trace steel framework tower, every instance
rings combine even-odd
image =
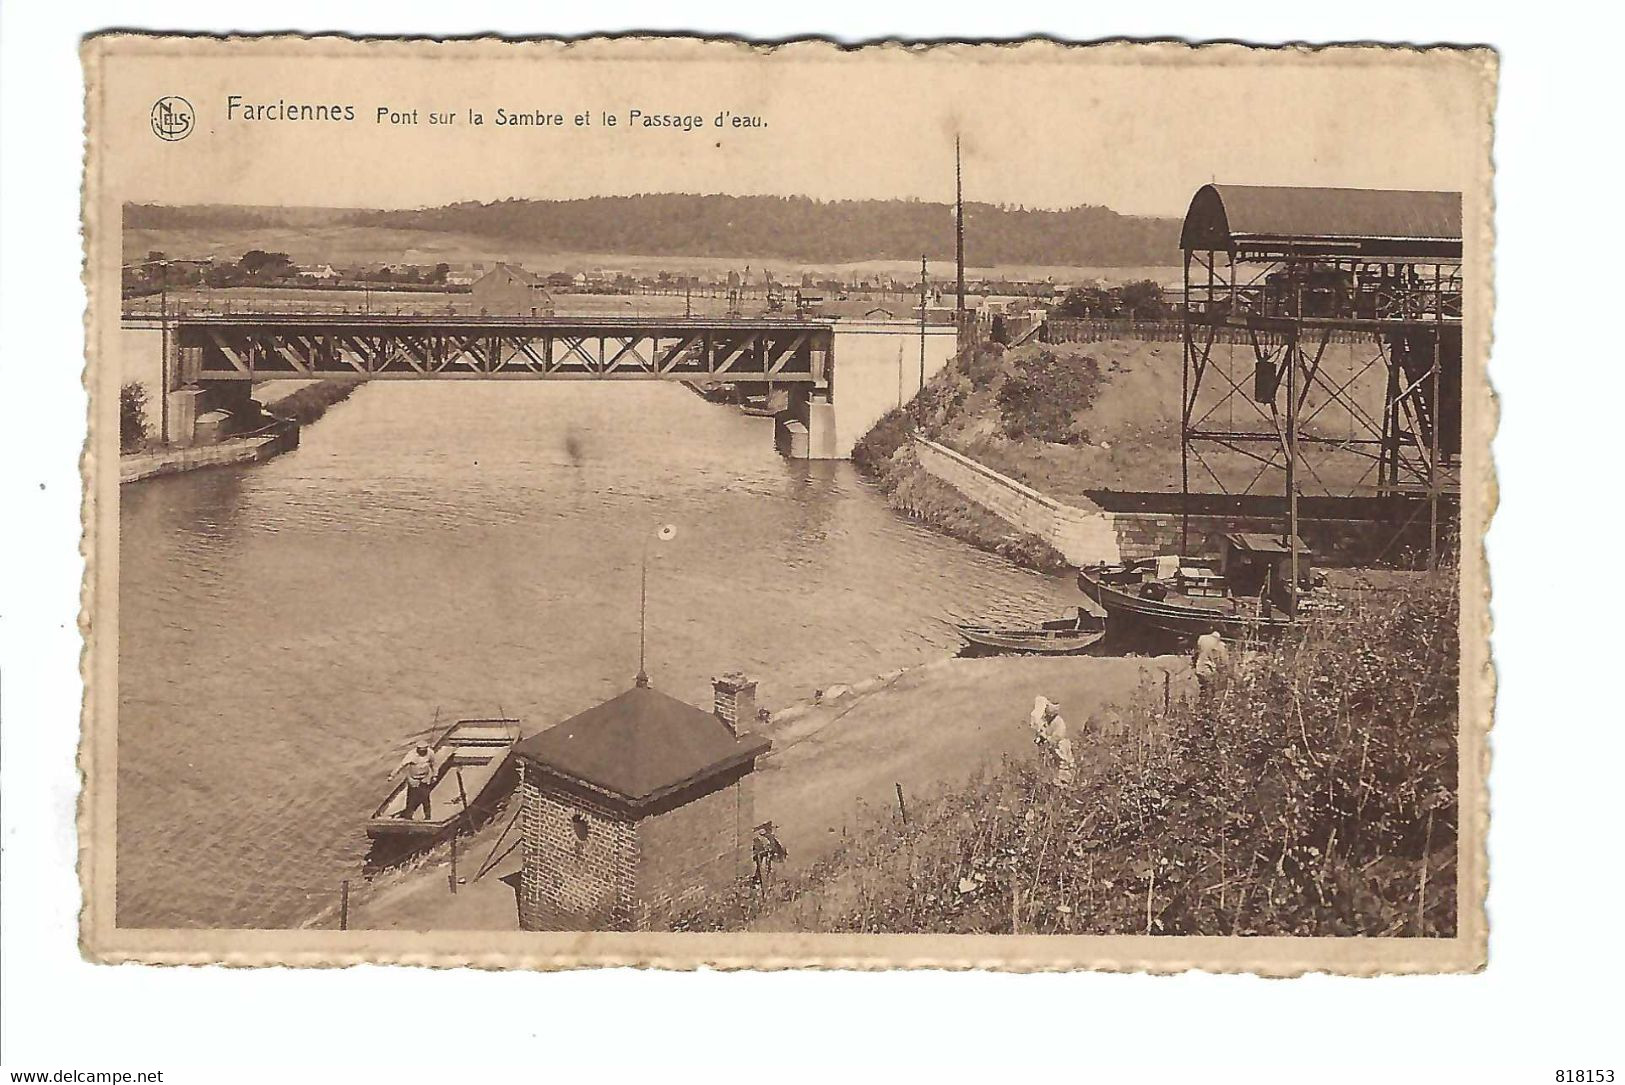
[[[1297,496],[1305,491],[1334,496],[1375,496],[1396,534],[1426,514],[1431,560],[1438,556],[1443,506],[1459,499],[1462,389],[1461,197],[1455,193],[1207,185],[1195,193],[1182,230],[1184,285],[1181,474],[1186,539],[1193,480],[1229,494],[1285,491],[1290,534],[1297,534]]]

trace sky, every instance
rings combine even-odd
[[[349,41],[155,44],[124,39],[92,63],[92,103],[107,119],[98,143],[111,196],[138,202],[373,207],[433,206],[455,201],[675,192],[953,200],[953,138],[963,141],[966,200],[1038,207],[1104,205],[1129,214],[1182,216],[1194,190],[1206,182],[1424,189],[1466,189],[1487,162],[1487,76],[1472,56],[1374,50],[1250,51],[1237,47],[946,47],[851,52],[816,43],[764,51],[727,43],[641,41],[440,46]],[[184,140],[164,141],[150,130],[152,105],[165,94],[192,104],[197,128]],[[241,105],[323,105],[354,110],[354,122],[243,118]],[[563,125],[498,125],[498,112],[557,114]],[[693,129],[633,123],[631,113],[700,118]],[[735,127],[733,116],[759,117],[762,126]],[[456,119],[433,125],[431,112]]]

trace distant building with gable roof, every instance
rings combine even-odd
[[[472,305],[482,311],[495,315],[512,315],[530,317],[552,316],[554,312],[554,302],[542,278],[519,267],[505,263],[498,263],[488,272],[473,282],[470,291]]]

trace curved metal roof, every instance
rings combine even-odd
[[[1457,192],[1248,186],[1207,184],[1196,192],[1184,221],[1180,246],[1185,250],[1283,249],[1296,252],[1353,253],[1373,256],[1460,255],[1462,231],[1462,196]]]

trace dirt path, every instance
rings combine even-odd
[[[947,659],[907,671],[864,692],[848,692],[815,707],[782,712],[763,729],[775,748],[757,764],[756,819],[775,822],[793,868],[815,863],[838,847],[842,829],[890,811],[900,783],[907,802],[921,801],[966,781],[979,769],[1034,755],[1026,717],[1039,693],[1061,704],[1081,757],[1087,755],[1092,719],[1105,710],[1128,703],[1147,683],[1157,690],[1170,672],[1176,690],[1190,678],[1184,657],[1123,657]],[[352,906],[351,925],[359,929],[449,930],[513,929],[518,925],[513,881],[520,862],[515,829],[502,843],[493,869],[477,882],[471,879],[509,821],[511,809],[459,844],[459,872],[466,880],[453,895],[447,883],[449,853],[443,848],[419,869],[383,878]]]
[[[1178,680],[1189,671],[1182,657],[1093,657],[1071,658],[1004,657],[983,659],[951,659],[909,671],[882,688],[815,709],[794,721],[765,729],[775,748],[757,767],[756,819],[773,821],[794,865],[810,864],[830,853],[838,845],[841,828],[854,826],[870,810],[884,811],[896,805],[896,785],[901,783],[906,801],[926,798],[964,782],[980,768],[995,766],[1006,756],[1016,760],[1033,756],[1034,747],[1026,719],[1037,694],[1059,703],[1073,733],[1087,745],[1090,719],[1105,708],[1129,702],[1145,679],[1159,684],[1171,668]]]

